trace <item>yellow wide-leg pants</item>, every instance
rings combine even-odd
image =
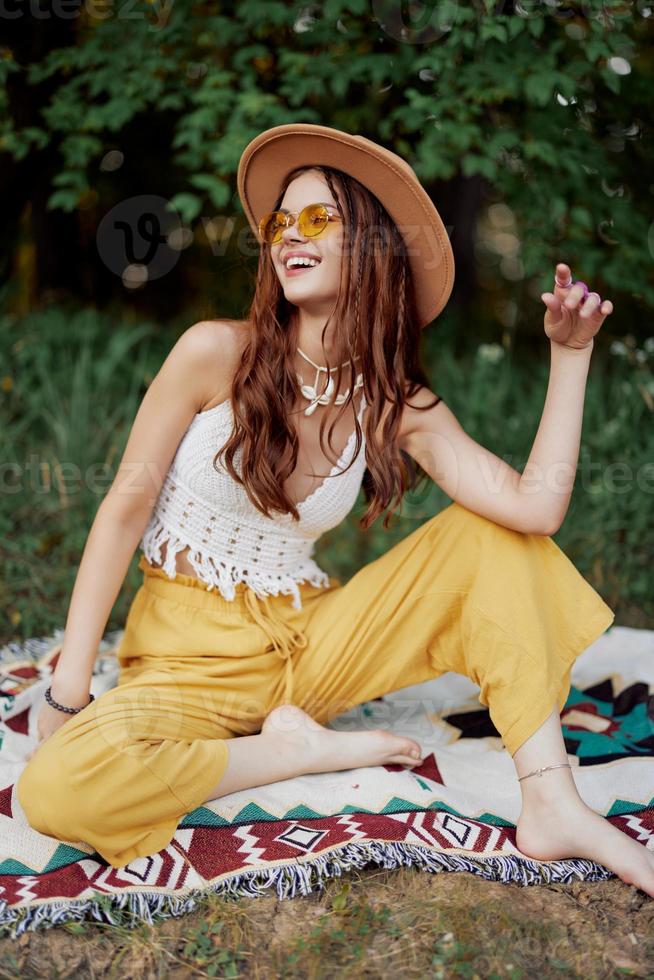
[[[228,766],[230,738],[258,733],[269,710],[286,701],[296,703],[323,724],[361,703],[454,670],[480,685],[480,697],[511,756],[557,707],[561,712],[570,689],[570,674],[574,659],[613,623],[614,613],[549,536],[514,532],[453,502],[342,584],[333,577],[328,589],[301,584],[303,609],[294,609],[289,595],[258,597],[241,583],[232,602],[194,578],[180,573],[172,580],[141,557],[144,579],[130,607],[118,656],[120,672],[116,687],[99,696],[40,746],[19,777],[16,794],[31,826],[65,842],[87,842],[115,868],[164,848],[170,842],[183,815],[204,803]]]

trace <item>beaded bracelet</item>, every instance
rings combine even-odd
[[[45,691],[45,699],[50,706],[66,713],[75,714],[87,707],[95,698],[93,694],[89,694],[90,699],[87,705],[76,708],[65,706],[60,704],[54,700],[51,694],[51,686]]]

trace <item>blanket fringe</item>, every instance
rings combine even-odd
[[[431,873],[450,872],[468,872],[489,880],[526,886],[548,883],[571,883],[576,880],[599,881],[615,877],[614,873],[593,861],[580,859],[540,862],[521,855],[501,855],[486,858],[437,852],[423,846],[399,842],[369,841],[348,843],[327,853],[275,867],[240,871],[227,878],[180,896],[150,892],[102,893],[85,900],[49,900],[23,907],[9,907],[7,902],[0,901],[0,935],[15,938],[24,932],[50,928],[68,922],[97,921],[135,929],[142,921],[150,924],[187,914],[195,910],[207,894],[214,893],[233,898],[262,896],[273,889],[279,899],[293,898],[299,894],[305,896],[324,887],[325,881],[341,876],[345,872],[372,864],[388,869],[412,866]]]

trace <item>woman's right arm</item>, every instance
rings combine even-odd
[[[106,625],[136,548],[146,527],[166,475],[181,439],[196,413],[217,394],[229,397],[238,348],[236,329],[229,321],[200,321],[187,329],[176,342],[147,391],[138,410],[114,481],[98,508],[85,545],[71,596],[60,655],[52,677],[51,689],[54,700],[71,707],[80,707],[88,703],[93,666]],[[54,728],[71,716],[49,707]]]

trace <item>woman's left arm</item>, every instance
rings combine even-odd
[[[558,530],[566,513],[573,488],[579,450],[586,382],[594,336],[613,307],[609,300],[601,303],[597,294],[589,293],[581,307],[580,299],[584,292],[581,286],[557,287],[554,294],[542,294],[546,305],[545,328],[551,346],[551,372],[543,413],[528,461],[522,473],[470,437],[442,399],[429,407],[435,394],[423,386],[403,405],[398,437],[399,446],[416,460],[446,494],[466,508],[497,523],[523,533],[550,535]],[[568,265],[558,264],[559,282],[566,282],[571,278]]]
[[[596,292],[586,292],[581,284],[572,284],[570,267],[560,262],[556,269],[554,293],[543,293],[542,299],[547,308],[544,321],[545,334],[550,338],[551,357],[549,382],[542,416],[529,458],[524,468],[518,486],[521,493],[535,496],[545,524],[555,533],[562,523],[568,508],[575,481],[579,452],[587,376],[596,335],[605,319],[614,310],[610,300],[602,300]]]

